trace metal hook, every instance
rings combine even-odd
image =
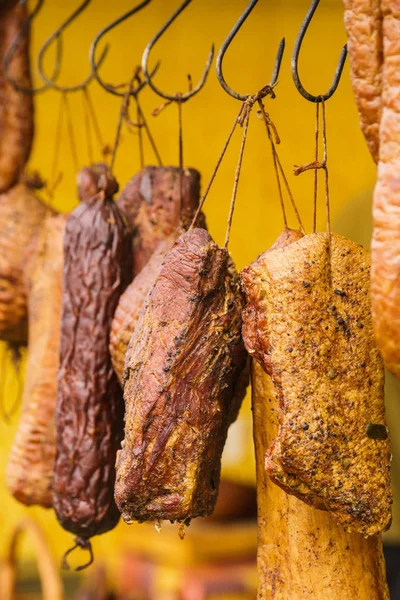
[[[301,83],[298,72],[298,60],[301,47],[305,34],[316,10],[319,4],[320,0],[313,0],[305,18],[302,24],[294,46],[291,64],[292,74],[293,80],[297,89],[304,98],[311,102],[317,103],[318,102],[326,101],[332,97],[338,87],[345,62],[347,54],[347,44],[343,45],[332,83],[328,91],[324,94],[316,96],[307,92]]]
[[[144,1],[105,27],[97,34],[92,43],[90,51],[90,60],[94,77],[101,86],[107,91],[117,96],[121,97],[125,96],[125,92],[118,91],[118,88],[121,88],[121,85],[114,85],[103,81],[98,74],[98,69],[99,63],[96,64],[94,58],[98,43],[102,37],[112,29],[120,24],[149,4],[151,0],[144,0]],[[131,90],[130,96],[135,96],[140,92],[147,83],[148,82],[144,81]],[[157,63],[151,74],[152,77],[158,69],[159,64]]]
[[[9,71],[12,58],[17,49],[20,42],[24,35],[28,35],[29,33],[31,23],[43,6],[44,0],[38,0],[35,8],[28,16],[18,33],[12,41],[4,56],[3,63],[4,75],[7,81],[18,91],[28,94],[36,94],[49,88],[49,83],[34,88],[28,88],[21,85],[9,75]],[[58,34],[57,39],[57,45],[56,58],[53,75],[53,79],[57,78],[60,72],[60,68],[62,49],[61,38]],[[27,5],[27,0],[21,0],[20,5]]]
[[[212,44],[208,57],[206,65],[199,83],[192,89],[188,92],[184,94],[180,94],[170,95],[163,92],[157,87],[155,86],[147,69],[150,51],[165,32],[192,0],[185,0],[182,4],[173,14],[161,28],[147,45],[142,56],[142,69],[147,82],[153,91],[164,99],[171,101],[185,102],[199,92],[205,84],[211,65],[214,54],[214,44]]]
[[[46,40],[39,51],[38,60],[38,69],[41,75],[46,82],[47,85],[61,92],[72,92],[85,89],[94,77],[92,72],[84,81],[79,84],[71,86],[61,86],[55,83],[53,79],[49,78],[44,72],[44,65],[43,67],[44,56],[48,48],[56,38],[58,38],[61,34],[81,13],[89,4],[92,0],[85,0],[62,25],[58,27],[54,33]],[[103,51],[97,64],[97,68],[101,65],[108,51],[108,46],[106,46]]]
[[[222,72],[222,65],[225,54],[232,41],[250,14],[259,0],[252,0],[249,4],[232,29],[220,49],[216,61],[216,68],[218,81],[226,92],[231,96],[242,101],[246,101],[249,95],[242,95],[235,91],[227,84]],[[278,48],[271,80],[269,87],[273,87],[277,82],[282,61],[285,45],[285,38],[283,38],[280,43]]]

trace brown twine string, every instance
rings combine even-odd
[[[324,160],[325,165],[324,169],[325,173],[325,196],[326,208],[327,230],[330,239],[331,230],[330,207],[329,187],[327,159],[328,159],[327,150],[326,118],[325,102],[322,98],[322,136],[323,140]]]
[[[144,167],[144,153],[143,140],[142,127],[143,125],[141,116],[141,112],[139,108],[138,99],[136,95],[135,94],[136,111],[138,126],[138,141],[139,151],[140,165],[142,170]]]
[[[221,153],[214,168],[205,190],[201,199],[199,205],[189,229],[192,229],[197,221],[199,215],[202,209],[210,189],[218,171],[224,156],[226,152],[232,137],[237,125],[238,125],[238,121],[243,109],[243,105],[242,104],[237,116],[234,121],[233,125],[229,133]]]
[[[64,103],[65,105],[65,109],[67,128],[70,145],[74,166],[74,170],[78,172],[79,166],[79,161],[77,151],[75,138],[72,119],[72,115],[68,97],[67,93],[63,92]]]
[[[85,95],[85,88],[83,88],[82,100],[84,119],[85,130],[86,136],[89,164],[94,164],[93,155],[93,147],[91,134],[90,121],[90,115]]]
[[[304,232],[304,228],[299,211],[297,206],[281,162],[275,145],[280,143],[280,138],[276,127],[271,119],[269,114],[266,111],[261,99],[259,99],[258,102],[263,119],[266,127],[267,133],[271,146],[272,153],[278,188],[280,197],[280,201],[283,217],[285,227],[287,227],[287,220],[280,180],[280,175],[284,182],[286,190],[297,219],[301,231]]]
[[[313,209],[313,232],[316,233],[317,223],[317,208],[318,186],[318,170],[316,167],[314,170],[314,186]],[[316,104],[316,110],[315,133],[315,161],[318,162],[319,154],[319,101]]]
[[[86,86],[83,90],[91,120],[98,146],[99,146],[100,152],[105,161],[107,157],[111,152],[110,146],[107,144],[105,144],[101,133],[99,122],[97,116],[91,96],[87,87]]]
[[[183,179],[184,173],[183,142],[183,132],[182,109],[182,103],[181,94],[177,94],[178,118],[178,129],[179,151],[179,174],[180,196],[180,209],[182,212],[183,198]]]
[[[147,121],[142,110],[137,96],[135,96],[138,112],[140,115],[141,122],[146,132],[149,141],[154,153],[159,166],[162,166],[162,159],[151,132]]]
[[[295,165],[294,174],[298,175],[306,171],[311,170],[315,170],[314,179],[314,233],[316,229],[317,193],[317,186],[316,182],[317,170],[323,169],[325,173],[325,196],[326,218],[326,228],[330,239],[331,227],[330,208],[329,185],[329,176],[327,162],[327,148],[326,117],[325,102],[322,98],[321,102],[322,106],[322,128],[323,150],[323,156],[322,160],[318,160],[319,130],[319,108],[316,112],[317,117],[316,122],[316,159],[313,161],[304,165]]]
[[[230,234],[235,204],[237,192],[241,169],[242,164],[245,145],[247,137],[250,115],[252,105],[246,105],[246,101],[243,105],[244,108],[243,113],[245,113],[245,117],[241,143],[238,162],[237,164],[232,195],[228,219],[228,223],[224,245],[225,249],[227,249],[229,241]],[[240,115],[240,120],[243,115]]]
[[[123,95],[117,125],[116,133],[113,147],[110,164],[110,172],[114,171],[113,170],[117,151],[120,141],[120,137],[122,126],[123,121],[126,117],[130,96],[133,88],[133,84],[138,75],[137,74],[138,68],[136,68],[131,79],[127,90],[125,94]]]
[[[45,185],[45,190],[47,194],[50,206],[54,198],[54,192],[61,181],[63,177],[63,173],[58,170],[60,154],[62,134],[65,106],[63,95],[61,93],[60,98],[60,103],[58,113],[54,146],[52,166],[51,165],[50,180]]]

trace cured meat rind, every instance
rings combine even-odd
[[[205,230],[195,228],[181,235],[166,257],[152,289],[148,295],[131,341],[132,353],[126,365],[124,395],[126,411],[125,418],[125,438],[117,457],[116,502],[126,522],[165,519],[188,522],[193,517],[211,515],[217,498],[222,452],[230,422],[235,418],[243,396],[243,381],[240,376],[246,364],[246,354],[241,337],[241,310],[243,305],[238,276],[227,251],[219,248]],[[238,384],[241,392],[234,397]]]
[[[383,108],[380,131],[381,148],[377,182],[374,193],[373,216],[373,234],[371,248],[372,267],[371,272],[371,295],[374,329],[377,343],[387,367],[396,377],[400,379],[400,273],[399,250],[400,194],[400,105],[399,86],[400,58],[400,7],[397,1],[382,0],[381,4],[383,17],[384,47],[383,86],[382,92]]]
[[[345,25],[348,38],[347,45],[351,70],[351,80],[360,118],[361,126],[373,159],[377,163],[379,159],[379,149],[380,145],[379,132],[382,110],[382,75],[383,53],[382,28],[382,13],[380,0],[344,0],[345,10]]]
[[[241,278],[248,304],[244,312],[245,330],[251,330],[249,350],[271,377],[280,403],[279,435],[266,453],[266,469],[278,484],[286,477],[281,487],[316,506],[324,505],[347,530],[369,536],[384,530],[390,526],[392,501],[390,472],[391,452],[389,439],[371,439],[367,433],[369,424],[378,424],[386,428],[383,387],[384,375],[382,360],[374,341],[369,294],[370,261],[368,252],[358,245],[337,234],[316,233],[306,236],[284,248],[264,253],[251,265],[242,271]]]

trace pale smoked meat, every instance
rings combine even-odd
[[[383,365],[373,337],[369,292],[369,255],[362,247],[336,234],[317,233],[308,235],[284,248],[265,253],[242,272],[242,281],[248,305],[244,313],[247,331],[253,327],[255,333],[245,340],[250,352],[271,376],[280,404],[280,421],[279,434],[269,448],[266,457],[266,469],[275,482],[312,505],[330,510],[337,521],[349,531],[368,536],[387,529],[391,521],[390,444],[386,427],[383,394],[384,376]]]
[[[175,236],[171,236],[160,242],[147,263],[130,284],[120,298],[114,316],[112,323],[110,337],[110,352],[114,370],[121,384],[123,380],[123,373],[127,350],[138,319],[141,308],[148,292],[154,283],[166,254],[173,244],[175,240]]]
[[[344,0],[345,10],[345,25],[348,38],[347,46],[349,55],[351,71],[351,81],[360,118],[361,127],[374,161],[378,163],[379,155],[379,128],[382,110],[382,83],[381,79],[383,58],[382,37],[382,17],[380,0]]]
[[[164,519],[187,522],[193,517],[211,515],[217,498],[220,474],[221,456],[230,422],[236,417],[244,393],[242,373],[247,361],[241,335],[241,312],[243,305],[238,276],[227,251],[219,248],[205,230],[196,228],[181,235],[166,257],[155,283],[146,300],[133,335],[133,351],[126,366],[124,395],[125,403],[125,439],[117,456],[116,502],[126,522]]]
[[[27,303],[26,292],[23,281],[24,254],[34,235],[40,228],[49,210],[25,184],[18,184],[7,192],[0,195],[0,339],[9,342],[17,344],[27,344]]]
[[[383,108],[380,132],[380,160],[378,166],[378,177],[375,189],[373,211],[374,225],[371,249],[372,268],[371,273],[371,294],[374,329],[377,343],[387,367],[396,377],[400,379],[400,203],[400,24],[400,4],[398,0],[382,0],[381,4],[383,16],[384,48],[383,91]]]
[[[63,240],[66,215],[48,216],[41,230],[32,260],[34,265],[29,269],[28,292],[29,334],[29,347],[21,416],[7,467],[6,482],[9,490],[16,499],[27,505],[38,504],[49,508],[52,504],[52,484],[55,454],[55,409],[57,393],[57,377],[59,361],[59,350],[63,253]]]
[[[324,600],[390,600],[386,579],[381,534],[365,538],[359,534],[346,532],[330,512],[318,510],[309,506],[294,496],[286,493],[269,479],[265,466],[265,454],[278,433],[280,407],[271,378],[256,360],[252,360],[252,405],[257,472],[258,540],[258,598],[264,600],[303,600],[307,599]]]
[[[194,169],[184,169],[182,179],[182,199],[181,195],[181,170],[176,167],[165,167],[147,166],[130,180],[123,189],[117,201],[119,207],[126,215],[134,234],[133,242],[134,260],[134,275],[137,275],[147,262],[158,244],[163,239],[174,233],[180,225],[185,231],[190,226],[199,203],[200,183],[200,173]],[[198,227],[204,226],[205,221],[204,216],[201,212],[196,223]]]

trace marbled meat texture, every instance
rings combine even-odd
[[[57,516],[63,527],[84,539],[113,528],[119,520],[119,513],[113,498],[116,453],[123,436],[123,402],[122,391],[112,367],[108,348],[111,322],[119,298],[130,280],[132,268],[131,250],[132,242],[129,228],[123,215],[109,196],[102,192],[89,201],[82,202],[68,218],[65,235],[63,293],[58,393],[56,413],[56,455],[53,501]]]
[[[219,248],[205,230],[196,228],[181,235],[166,257],[155,283],[147,298],[132,338],[133,352],[126,366],[124,395],[125,403],[125,438],[117,457],[116,502],[126,522],[165,519],[187,522],[192,518],[211,514],[216,503],[220,474],[221,456],[230,423],[236,416],[244,394],[242,373],[247,361],[241,335],[241,311],[243,303],[238,276],[227,251]]]
[[[134,233],[134,275],[138,274],[147,262],[160,241],[172,234],[181,226],[184,231],[189,227],[199,204],[200,182],[200,173],[193,169],[184,169],[182,179],[182,199],[181,195],[181,170],[176,167],[165,167],[147,166],[130,180],[123,189],[117,201],[118,205],[126,215]],[[205,218],[201,212],[196,224],[199,228],[205,226]]]
[[[0,192],[5,192],[16,183],[25,166],[30,154],[34,135],[34,116],[33,95],[24,93],[15,89],[11,83],[5,78],[3,64],[1,59],[0,67]],[[0,8],[0,55],[2,60],[11,43],[20,31],[28,16],[28,10],[27,3],[20,3],[16,0],[7,0]],[[11,59],[8,72],[10,77],[20,85],[29,89],[32,85],[30,71],[29,56],[30,36],[28,31],[21,39]]]
[[[380,160],[378,166],[378,176],[374,194],[373,215],[373,234],[371,248],[372,267],[371,272],[371,294],[374,329],[377,343],[387,368],[400,380],[400,204],[400,83],[399,79],[400,67],[400,1],[382,0],[381,5],[383,17],[384,47],[383,87],[382,95],[383,108],[380,132]]]
[[[351,81],[360,118],[360,124],[372,156],[376,164],[379,159],[379,131],[382,109],[382,74],[383,52],[381,0],[344,0],[345,10],[345,25],[348,38],[347,46],[349,55],[351,74]]]
[[[44,221],[45,217],[50,211],[25,184],[18,184],[7,192],[0,195],[0,339],[14,344],[26,344],[28,335],[27,318],[27,298],[23,278],[23,271],[25,259],[25,253],[34,235],[38,232]]]
[[[110,352],[114,369],[121,384],[123,381],[123,374],[127,351],[133,333],[143,304],[147,294],[153,285],[163,262],[165,256],[174,243],[178,234],[177,232],[176,237],[172,235],[159,243],[149,260],[140,272],[133,280],[121,296],[112,322],[110,338]]]
[[[38,237],[35,250],[30,260],[34,263],[30,269],[27,284],[28,298],[29,330],[29,346],[21,415],[7,467],[6,482],[9,490],[16,499],[27,505],[37,504],[46,507],[52,506],[52,487],[55,453],[55,412],[57,392],[57,378],[59,362],[59,349],[63,260],[63,241],[66,218],[65,214],[47,217]]]
[[[387,529],[390,525],[392,500],[390,471],[391,451],[386,427],[384,403],[384,373],[382,361],[374,340],[370,307],[369,287],[370,265],[369,254],[362,247],[339,235],[322,233],[308,235],[284,248],[263,254],[241,273],[242,283],[248,304],[244,312],[246,346],[252,356],[259,360],[272,379],[281,407],[279,433],[269,448],[266,458],[266,468],[272,479],[288,492],[319,508],[330,510],[336,519],[349,531],[368,536]]]

